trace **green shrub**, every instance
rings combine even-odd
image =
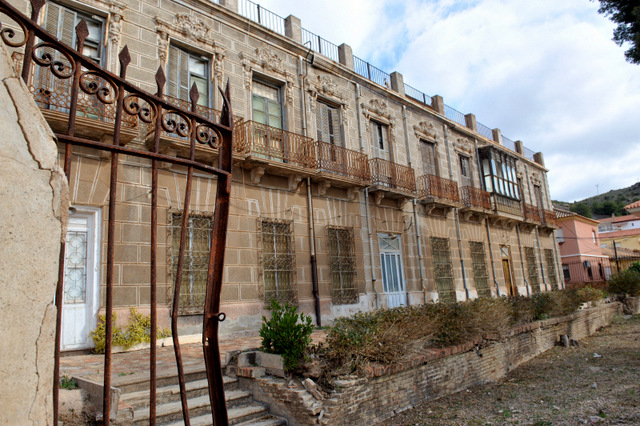
[[[539,320],[546,319],[550,317],[552,312],[556,305],[556,302],[553,298],[550,292],[542,292],[534,294],[531,298],[533,306],[534,314],[534,319]]]
[[[609,285],[609,292],[619,294],[627,294],[631,296],[636,296],[640,295],[640,273],[633,269],[628,269],[615,274],[610,278]]]
[[[285,369],[290,371],[295,369],[311,344],[311,334],[314,328],[311,317],[303,314],[297,314],[297,307],[286,304],[281,306],[277,301],[272,300],[269,308],[271,311],[271,317],[268,321],[263,315],[262,324],[259,333],[262,338],[262,349],[268,352],[282,355]]]
[[[126,350],[139,343],[150,342],[151,329],[150,316],[146,316],[140,313],[132,306],[130,309],[130,317],[126,326],[124,329],[117,325],[117,314],[113,311],[112,318],[112,346],[121,346]],[[106,332],[106,315],[99,315],[96,329],[90,332],[90,336],[94,342],[95,346],[93,353],[104,353],[106,348],[106,342],[105,338]],[[157,330],[157,338],[162,338],[172,336],[169,329],[162,330]]]
[[[78,384],[74,378],[67,375],[64,375],[60,377],[59,389],[60,388],[61,389],[72,390],[78,388]]]
[[[640,262],[636,262],[638,261],[634,262],[633,262],[629,268],[629,270],[631,270],[640,273]]]

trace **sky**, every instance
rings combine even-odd
[[[527,148],[544,154],[552,199],[571,202],[640,182],[640,66],[625,62],[625,46],[619,47],[611,39],[615,25],[605,16],[597,13],[599,2],[587,0],[402,0],[263,0],[257,2],[263,7],[283,17],[293,15],[301,19],[302,27],[338,45],[344,43],[351,46],[354,54],[388,73],[396,71],[402,74],[406,83],[429,95],[441,95],[446,104],[464,113],[474,113],[479,122],[491,128],[500,128],[503,135],[514,141],[521,140]]]

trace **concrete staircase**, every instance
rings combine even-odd
[[[238,379],[225,376],[224,381],[226,403],[228,412],[229,424],[247,426],[274,426],[287,424],[284,419],[269,414],[268,407],[253,400],[251,393],[239,388]],[[148,378],[141,377],[139,381],[134,378],[119,382],[117,386],[121,391],[120,400],[118,406],[116,424],[129,425],[149,425],[149,389]],[[195,368],[185,373],[189,412],[192,425],[212,425],[211,408],[210,408],[206,375],[204,368]],[[182,410],[177,374],[158,377],[156,420],[157,425],[183,425]]]

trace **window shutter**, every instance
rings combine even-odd
[[[168,95],[177,98],[179,97],[178,84],[178,66],[180,58],[180,50],[173,46],[170,46],[169,50],[168,71]]]
[[[317,132],[317,140],[325,142],[330,142],[329,121],[328,110],[328,106],[319,102],[318,105],[316,118]]]

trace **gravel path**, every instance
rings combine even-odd
[[[578,347],[556,347],[514,370],[499,382],[470,388],[456,394],[425,403],[385,421],[383,425],[493,425],[514,424],[544,426],[549,425],[605,424],[624,425],[640,425],[640,315],[617,320],[613,324],[579,343]]]

